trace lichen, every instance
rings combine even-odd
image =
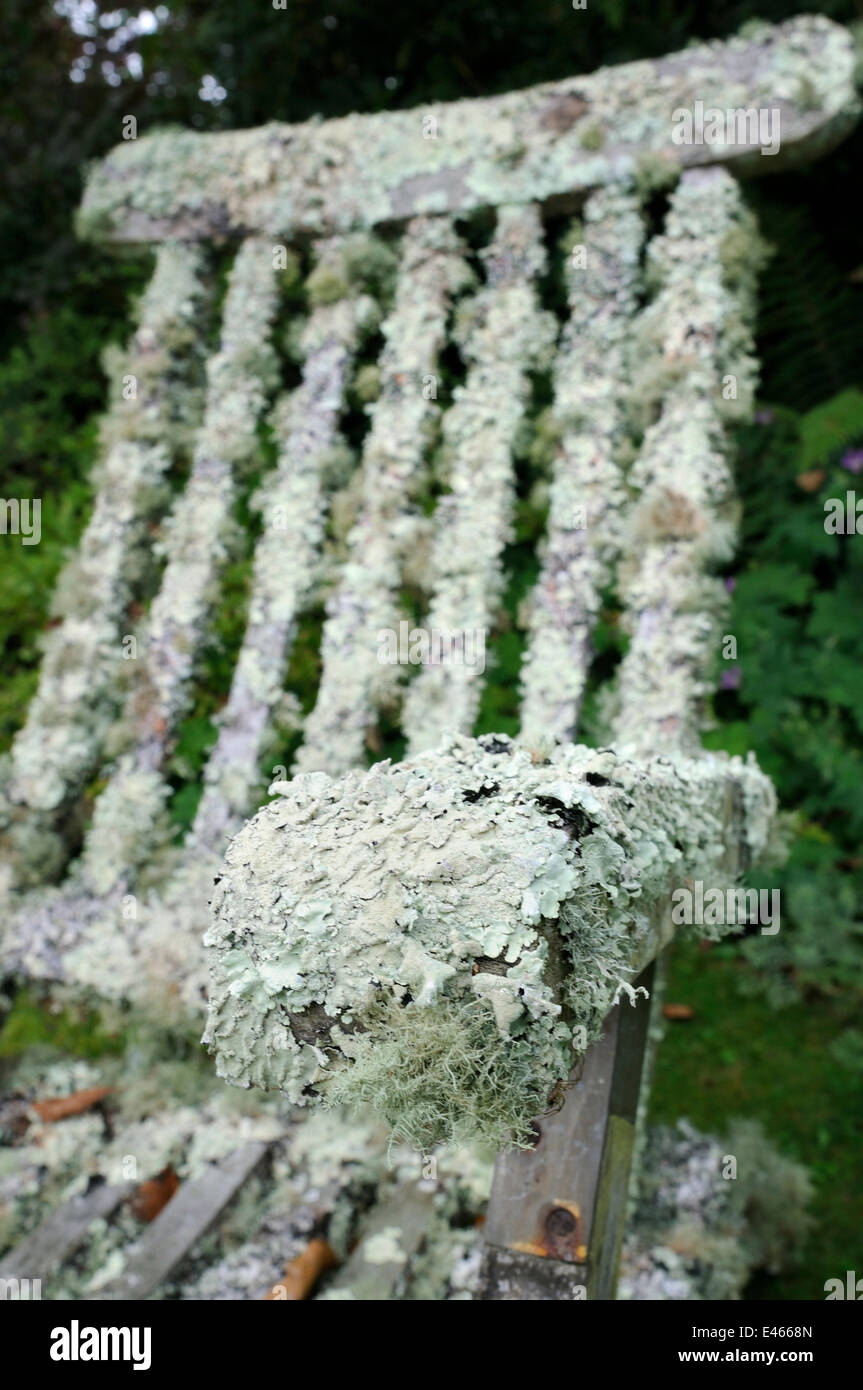
[[[275,122],[254,130],[206,134],[170,130],[122,143],[90,172],[78,227],[87,236],[142,240],[176,231],[189,237],[245,230],[320,233],[344,232],[412,217],[552,198],[631,178],[647,156],[674,163],[712,162],[716,153],[708,146],[679,147],[671,141],[671,112],[699,100],[722,109],[782,104],[783,160],[837,142],[852,125],[860,108],[853,84],[855,57],[852,35],[823,16],[801,16],[765,30],[757,40],[741,37],[696,46],[666,59],[639,61],[501,96],[289,126]],[[745,168],[776,162],[749,150],[726,155]],[[595,130],[606,132],[601,148],[596,148]],[[425,138],[431,124],[438,138]]]
[[[546,738],[573,738],[589,667],[591,634],[621,546],[621,512],[627,500],[621,464],[625,432],[624,404],[627,394],[624,348],[636,308],[641,278],[640,253],[645,230],[638,198],[625,188],[598,191],[587,201],[582,226],[575,232],[585,263],[567,256],[568,317],[554,364],[554,399],[551,415],[556,435],[548,521],[539,579],[524,608],[529,634],[522,673],[521,737],[529,747]]]
[[[470,284],[471,276],[459,239],[445,219],[416,219],[406,228],[393,306],[382,326],[384,344],[379,361],[381,392],[368,408],[370,425],[364,442],[353,523],[347,538],[347,553],[328,603],[321,651],[322,671],[316,704],[305,722],[305,740],[296,760],[298,769],[339,771],[362,760],[365,734],[373,719],[373,708],[394,677],[377,660],[376,632],[398,620],[403,557],[412,547],[418,521],[416,504],[429,438],[440,411],[435,386],[453,298]]]
[[[513,448],[528,405],[532,372],[549,367],[557,333],[553,317],[540,307],[536,281],[546,267],[537,208],[504,208],[499,211],[494,237],[482,254],[486,267],[486,285],[463,305],[465,312],[454,333],[469,370],[464,385],[455,388],[453,403],[443,419],[443,443],[447,458],[447,491],[436,507],[430,569],[431,593],[425,624],[430,631],[451,634],[490,632],[504,587],[502,552],[511,535],[514,494]],[[408,690],[404,704],[403,727],[411,752],[435,745],[446,730],[471,731],[479,705],[482,671],[465,660],[423,665]]]
[[[183,451],[201,406],[197,377],[202,362],[197,328],[205,299],[203,254],[196,248],[167,241],[159,250],[153,276],[136,309],[137,326],[125,354],[112,351],[106,363],[111,405],[101,424],[101,450],[94,469],[95,496],[91,517],[77,551],[59,580],[53,606],[58,623],[46,634],[39,687],[13,747],[5,798],[6,844],[24,883],[51,878],[65,857],[60,841],[52,853],[48,843],[57,815],[79,790],[102,754],[112,719],[116,716],[123,664],[121,642],[125,614],[151,553],[150,525],[160,516],[170,495],[165,477]]]
[[[671,886],[689,876],[724,882],[728,831],[723,825],[723,787],[747,783],[750,804],[774,805],[770,785],[753,766],[720,758],[636,763],[580,747],[562,747],[541,763],[505,739],[452,737],[437,752],[334,780],[318,772],[272,788],[282,794],[250,822],[231,844],[213,899],[211,927],[205,939],[210,964],[210,1009],[206,1035],[221,1075],[236,1084],[281,1088],[294,1102],[329,1092],[374,1104],[400,1132],[423,1144],[473,1134],[520,1139],[538,1104],[573,1064],[573,1040],[591,1038],[622,988],[634,978],[668,938]],[[755,817],[750,848],[756,858],[766,815]],[[455,1097],[439,1093],[448,1072]]]

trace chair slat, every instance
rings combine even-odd
[[[213,1165],[199,1177],[183,1185],[131,1248],[123,1274],[86,1297],[99,1300],[143,1300],[149,1297],[193,1249],[200,1238],[207,1232],[264,1158],[270,1145],[264,1142],[253,1142],[238,1148],[217,1165]]]
[[[597,618],[602,591],[609,583],[620,548],[620,516],[628,496],[617,455],[624,434],[623,411],[626,395],[625,348],[641,284],[640,256],[645,232],[639,197],[633,191],[609,189],[594,194],[585,205],[583,239],[576,245],[567,265],[569,317],[555,362],[554,422],[562,435],[552,477],[548,523],[541,573],[530,600],[530,628],[522,675],[521,740],[531,746],[550,737],[574,739],[591,654],[591,634]]]
[[[503,591],[502,552],[511,535],[515,492],[512,448],[530,400],[532,369],[549,365],[557,327],[550,313],[540,308],[537,281],[547,265],[539,211],[534,207],[501,207],[493,240],[483,253],[488,281],[472,305],[460,346],[469,368],[464,386],[456,388],[452,405],[443,419],[443,438],[449,455],[448,492],[439,500],[434,517],[434,542],[430,566],[432,593],[424,625],[431,641],[463,643],[440,662],[423,664],[408,689],[402,721],[410,753],[435,746],[446,729],[470,733],[477,713],[482,686],[482,665],[477,661],[479,637],[484,643],[495,622]]]
[[[219,575],[226,560],[239,469],[254,457],[257,447],[256,429],[275,377],[275,359],[268,339],[277,304],[277,281],[271,241],[249,238],[240,246],[231,270],[224,307],[220,346],[207,365],[207,400],[203,424],[196,440],[191,473],[186,487],[166,525],[164,548],[167,561],[159,593],[153,601],[143,639],[143,652],[127,705],[127,721],[136,731],[135,747],[121,759],[97,803],[82,855],[83,876],[93,891],[102,895],[129,876],[154,847],[154,830],[169,794],[163,774],[167,746],[187,702],[195,660],[204,639]]]
[[[821,16],[801,16],[751,35],[692,47],[679,54],[627,64],[500,96],[290,126],[275,123],[253,130],[214,133],[168,132],[124,143],[93,169],[85,194],[79,227],[94,238],[138,242],[171,236],[208,237],[248,232],[331,234],[432,213],[456,213],[489,206],[559,199],[626,178],[659,159],[670,169],[725,161],[755,175],[829,148],[849,130],[859,109],[854,82],[855,52],[851,34]],[[740,144],[675,143],[671,137],[673,111],[699,102],[721,110],[781,106],[781,153],[771,157]]]
[[[731,556],[734,541],[733,494],[726,423],[746,410],[752,384],[750,321],[759,256],[754,222],[743,206],[738,184],[725,170],[686,173],[672,198],[666,232],[653,254],[665,284],[644,319],[647,337],[660,333],[668,388],[658,420],[647,429],[642,449],[629,477],[637,495],[628,519],[627,556],[620,574],[626,608],[623,621],[632,638],[619,672],[619,709],[614,722],[615,742],[645,754],[699,752],[702,702],[707,690],[723,597],[721,582],[708,574],[708,567]],[[723,263],[733,238],[743,238],[731,274]],[[738,398],[725,401],[723,392],[733,385]]]
[[[160,247],[152,277],[138,304],[136,328],[123,357],[112,364],[112,401],[102,424],[102,457],[96,466],[96,491],[91,515],[75,556],[60,579],[56,608],[62,620],[47,636],[39,686],[13,747],[9,797],[14,805],[29,808],[31,823],[47,823],[97,766],[115,704],[121,668],[121,635],[140,560],[150,543],[148,528],[166,497],[165,474],[175,460],[174,442],[187,408],[204,292],[203,249],[169,242]]]
[[[0,1261],[0,1278],[38,1278],[45,1282],[85,1241],[92,1223],[99,1219],[108,1219],[134,1191],[134,1183],[114,1185],[98,1182],[86,1193],[75,1196],[50,1213],[34,1231]]]
[[[348,539],[348,553],[335,591],[328,601],[322,646],[322,671],[317,700],[305,723],[305,740],[296,759],[296,771],[323,770],[336,773],[363,761],[365,735],[373,722],[385,672],[378,660],[377,632],[397,623],[402,612],[399,599],[404,554],[414,538],[417,518],[417,495],[425,476],[428,438],[440,411],[436,391],[453,296],[468,283],[469,273],[462,245],[447,219],[416,219],[406,229],[393,309],[383,325],[384,345],[380,360],[381,394],[373,408],[362,456],[362,497],[359,517]]]
[[[190,837],[193,854],[202,848],[219,853],[252,807],[263,744],[276,706],[281,699],[287,663],[299,613],[317,577],[326,516],[320,466],[339,438],[338,417],[344,402],[346,380],[373,305],[365,294],[315,307],[303,335],[303,380],[280,414],[278,462],[259,502],[264,524],[255,552],[248,620],[225,708],[219,715],[220,732],[205,771],[205,785]],[[318,247],[317,268],[337,267],[343,251],[341,238]]]

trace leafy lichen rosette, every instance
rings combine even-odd
[[[716,881],[728,855],[717,778],[738,782],[753,853],[764,846],[772,808],[772,791],[756,768],[731,759],[629,762],[610,751],[564,746],[541,762],[505,738],[453,736],[437,750],[401,764],[385,763],[335,779],[315,772],[273,786],[280,794],[233,839],[215,889],[207,944],[210,970],[210,1011],[206,1039],[216,1054],[219,1073],[234,1084],[281,1088],[294,1102],[311,1098],[372,1103],[397,1133],[420,1145],[479,1136],[496,1143],[523,1136],[611,1006],[665,941],[671,887],[690,874]]]

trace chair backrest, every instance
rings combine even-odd
[[[200,884],[273,775],[272,732],[285,708],[284,679],[304,613],[327,590],[317,700],[305,718],[294,770],[341,771],[366,759],[380,716],[399,708],[408,750],[431,746],[444,728],[471,731],[481,702],[485,636],[493,630],[506,588],[516,501],[531,486],[530,465],[512,462],[538,418],[536,380],[551,373],[552,410],[539,416],[551,472],[537,583],[526,604],[520,723],[523,740],[575,736],[600,596],[618,568],[632,642],[621,672],[615,738],[653,750],[693,747],[718,590],[702,569],[729,546],[725,424],[748,407],[754,371],[747,337],[758,245],[734,178],[808,157],[840,138],[857,116],[851,36],[825,18],[802,18],[737,39],[500,97],[403,112],[211,135],[168,132],[126,142],[89,173],[80,228],[106,242],[154,245],[157,259],[125,358],[113,358],[92,518],[60,586],[38,691],[14,745],[4,792],[5,846],[18,885],[61,879],[100,779],[81,854],[63,885],[13,918],[6,958],[36,974],[71,973],[109,992],[138,984],[137,940],[158,948],[161,888],[145,907],[140,885],[180,876],[183,926],[162,953],[187,980],[201,923],[192,871]],[[243,504],[261,513],[243,640],[182,864],[172,863],[174,837],[166,822],[171,748],[195,695],[200,655],[229,596],[222,588]],[[381,344],[367,426],[357,470],[344,485],[346,396],[358,365],[369,365],[369,343]],[[280,298],[294,251],[304,259],[306,317],[291,326],[299,383],[280,391]],[[405,586],[426,605],[420,637],[433,645],[406,691],[399,677],[411,638]],[[580,211],[569,252],[548,243],[558,213]],[[662,229],[649,198],[681,173]],[[217,327],[212,243],[228,266]],[[466,238],[462,216],[491,209],[493,226]],[[104,930],[123,942],[106,958],[85,945]],[[435,639],[458,646],[461,660],[434,660]],[[687,541],[669,569],[666,540]],[[432,470],[429,440],[443,438]],[[563,278],[566,303],[548,293]]]

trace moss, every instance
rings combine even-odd
[[[343,298],[347,298],[350,292],[349,282],[345,274],[339,274],[331,265],[320,265],[313,270],[306,283],[309,300],[314,305],[320,306],[332,304]]]
[[[81,1058],[96,1058],[123,1053],[126,1043],[123,1034],[105,1025],[98,1011],[82,1005],[59,1007],[29,988],[20,991],[16,996],[0,1030],[0,1058],[17,1058],[40,1046],[64,1051]]]

